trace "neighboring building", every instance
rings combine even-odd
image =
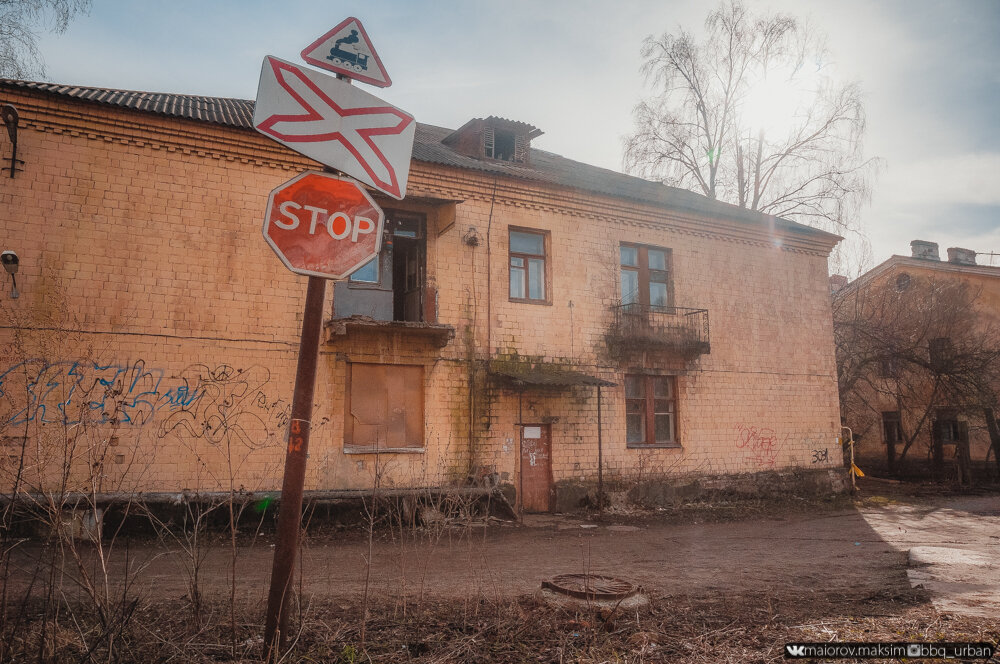
[[[377,474],[383,487],[430,487],[452,482],[500,483],[529,511],[574,506],[599,477],[616,483],[685,476],[719,476],[770,470],[817,470],[828,486],[842,460],[827,262],[838,236],[567,159],[530,146],[541,132],[527,124],[491,117],[471,121],[456,131],[427,125],[418,126],[407,197],[402,202],[377,197],[388,215],[384,249],[377,261],[327,290],[328,323],[321,351],[307,483],[308,490],[365,489]],[[0,81],[0,97],[20,112],[16,174],[2,176],[3,247],[20,255],[19,300],[1,291],[0,433],[5,443],[3,476],[9,480],[27,441],[26,477],[52,476],[67,438],[87,437],[75,449],[71,484],[98,472],[102,486],[167,491],[274,490],[279,487],[306,280],[286,271],[259,235],[265,203],[270,190],[314,164],[252,131],[250,101]]]
[[[912,241],[912,256],[895,255],[849,284],[831,276],[841,389],[842,422],[854,431],[859,462],[863,470],[885,469],[895,473],[913,474],[932,470],[939,476],[945,476],[947,466],[955,465],[960,478],[968,481],[967,462],[983,464],[993,458],[990,427],[999,435],[994,422],[1000,385],[1000,267],[977,264],[975,251],[950,247],[947,261],[941,260],[936,242]],[[898,460],[906,448],[905,467]]]

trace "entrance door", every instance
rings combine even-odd
[[[547,512],[551,510],[553,498],[551,452],[551,424],[523,425],[521,429],[520,453],[521,491],[521,507],[524,512]]]

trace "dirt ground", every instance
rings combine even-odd
[[[299,587],[304,624],[319,624],[326,640],[307,630],[298,646],[307,660],[322,650],[330,661],[357,661],[359,638],[369,659],[389,661],[525,661],[525,652],[538,653],[537,661],[589,660],[654,661],[768,661],[781,657],[780,640],[897,640],[923,638],[942,640],[997,640],[1000,630],[1000,495],[915,497],[872,483],[855,503],[785,505],[749,518],[718,521],[718,509],[696,510],[679,516],[663,514],[591,517],[552,515],[527,516],[520,524],[461,522],[441,523],[416,531],[382,530],[369,547],[367,532],[356,531],[310,536],[303,545]],[[558,574],[586,572],[617,576],[641,585],[654,602],[647,618],[636,615],[627,628],[611,629],[598,619],[554,614],[531,598],[543,580]],[[189,612],[191,558],[178,547],[145,542],[120,546],[112,558],[112,578],[132,578],[132,590],[152,617]],[[248,652],[259,629],[253,626],[265,603],[273,547],[262,535],[238,549],[235,594],[245,634],[240,652]],[[221,541],[207,549],[199,570],[200,589],[208,606],[222,606],[230,595],[231,553]],[[16,551],[17,579],[26,584],[45,553],[40,544],[26,543]],[[509,640],[515,633],[528,651],[485,644],[491,639]],[[460,652],[443,647],[468,633],[480,634]],[[371,618],[365,620],[366,636],[358,631],[366,587]],[[68,599],[84,594],[70,586],[64,592]],[[578,644],[566,634],[591,635]]]

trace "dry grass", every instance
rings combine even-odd
[[[361,602],[305,603],[301,627],[284,661],[305,662],[676,662],[773,662],[782,660],[782,644],[792,641],[997,641],[997,621],[940,615],[919,590],[893,595],[857,596],[847,592],[814,592],[756,593],[737,596],[715,595],[706,597],[674,596],[654,598],[651,608],[637,614],[608,616],[593,612],[571,613],[550,608],[530,597],[476,603],[428,599],[403,614],[399,600],[370,601],[364,650],[361,646]],[[192,625],[184,602],[168,601],[140,606],[126,634],[121,636],[114,662],[173,662],[260,661],[260,607],[242,608],[237,625],[237,660],[232,659],[228,606],[220,600],[217,605],[207,604],[208,619],[200,629]],[[88,656],[79,646],[79,631],[88,629],[86,616],[75,616],[59,631],[50,661],[110,661],[99,649]],[[29,625],[13,641],[14,661],[38,661],[36,631]]]

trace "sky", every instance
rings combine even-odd
[[[496,115],[533,124],[546,132],[531,145],[583,162],[622,171],[622,141],[632,128],[632,108],[653,91],[640,74],[642,40],[683,27],[698,32],[712,3],[695,0],[576,1],[556,0],[310,2],[303,0],[186,1],[94,0],[89,14],[77,17],[63,34],[42,34],[39,45],[46,65],[45,81],[67,84],[254,99],[263,56],[270,54],[299,63],[299,51],[349,15],[361,19],[394,84],[387,89],[367,89],[426,123],[455,129],[471,118]],[[948,247],[965,247],[982,253],[1000,251],[1000,0],[745,0],[752,10],[789,12],[824,34],[837,78],[862,84],[867,114],[866,154],[881,158],[882,168],[860,222],[871,245],[867,268],[895,254],[907,255],[913,238],[938,242],[943,258]],[[1000,256],[980,255],[979,263],[1000,265]],[[858,238],[848,238],[850,253],[862,255]]]

